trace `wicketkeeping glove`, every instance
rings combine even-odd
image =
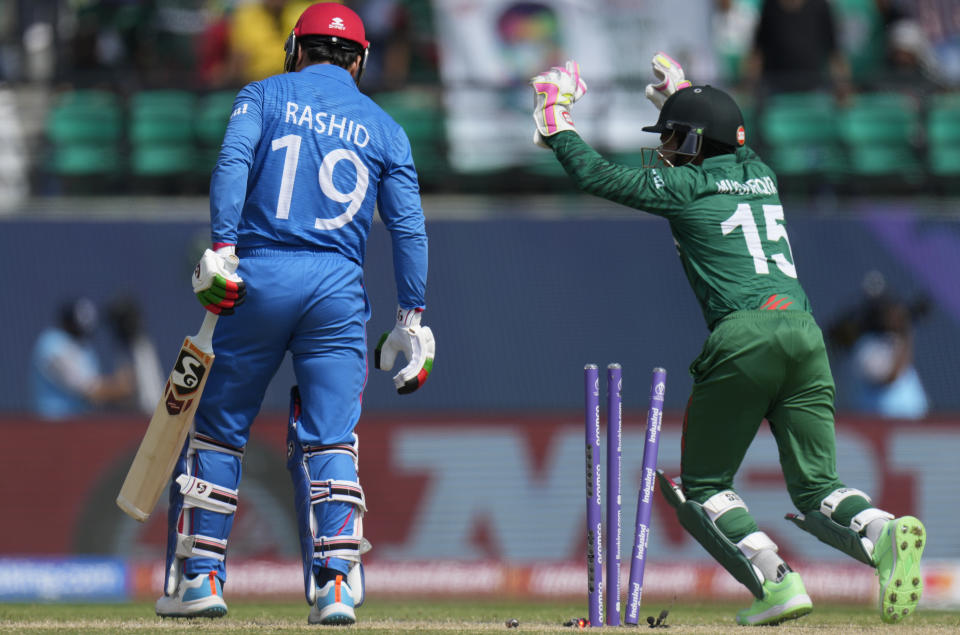
[[[652,67],[654,75],[658,78],[658,83],[648,84],[645,89],[645,95],[659,110],[670,96],[678,90],[691,86],[690,82],[685,79],[682,66],[675,60],[663,52],[658,52],[652,59]]]
[[[422,309],[405,309],[399,308],[397,323],[391,332],[382,334],[375,350],[375,365],[377,369],[388,371],[392,369],[397,353],[402,352],[409,363],[392,378],[399,394],[412,393],[425,383],[432,370],[435,354],[435,343],[431,328],[420,325]]]
[[[554,67],[532,78],[530,82],[535,92],[533,117],[537,128],[533,139],[535,144],[545,148],[549,147],[542,139],[562,131],[576,131],[570,112],[570,106],[586,93],[587,85],[580,76],[579,65],[573,60],[566,62],[565,67]]]
[[[199,301],[208,311],[222,316],[232,314],[235,307],[244,301],[246,293],[246,285],[236,272],[239,262],[239,258],[230,251],[213,251],[208,248],[195,268],[192,283],[194,293]]]

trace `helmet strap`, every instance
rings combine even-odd
[[[359,85],[362,76],[367,62],[369,50],[369,44],[368,47],[363,50],[355,79],[357,84]]]
[[[284,72],[295,72],[298,59],[299,47],[295,33],[291,31],[284,45],[285,56],[284,65]]]

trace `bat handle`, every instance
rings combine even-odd
[[[219,315],[206,311],[206,315],[198,333],[192,339],[193,343],[204,352],[209,353],[213,353],[212,340],[213,332],[218,319]]]

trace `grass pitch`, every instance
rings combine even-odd
[[[102,604],[0,604],[0,633],[54,634],[87,633],[107,634],[128,633],[293,633],[318,629],[362,634],[425,633],[569,633],[580,629],[562,626],[569,619],[585,616],[585,602],[574,603],[442,600],[407,600],[370,598],[358,612],[359,624],[348,627],[319,627],[306,624],[308,608],[304,602],[250,603],[239,600],[230,603],[229,616],[215,620],[160,619],[154,615],[152,603]],[[852,633],[943,634],[960,632],[960,612],[921,610],[897,626],[881,624],[877,610],[867,606],[815,605],[814,612],[806,617],[773,628],[793,633]],[[669,607],[666,629],[653,629],[662,635],[713,634],[744,631],[733,622],[740,605],[723,603],[704,604],[650,601],[641,610],[641,628],[647,631],[646,617]],[[518,620],[519,627],[509,629],[505,623],[512,619]],[[618,630],[609,627],[601,630],[609,632]]]

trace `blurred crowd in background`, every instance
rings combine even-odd
[[[638,149],[639,137],[623,130],[621,122],[656,116],[641,100],[652,54],[661,47],[682,61],[697,82],[717,84],[737,94],[747,121],[748,139],[799,194],[831,188],[842,193],[951,193],[960,169],[960,5],[956,0],[690,0],[681,9],[668,0],[528,0],[343,0],[363,17],[371,44],[370,62],[361,86],[408,129],[425,192],[541,192],[545,179],[552,187],[565,188],[555,166],[529,148],[529,94],[523,85],[532,74],[569,57],[593,58],[591,91],[600,94],[579,111],[594,145],[628,164]],[[83,193],[203,195],[234,94],[241,85],[282,71],[282,43],[307,2],[294,0],[5,0],[0,8],[0,134],[0,181],[7,207],[27,196]],[[616,129],[605,143],[603,128]]]
[[[654,52],[664,49],[682,62],[695,83],[713,83],[734,93],[746,117],[748,141],[777,172],[784,197],[810,197],[794,214],[858,209],[842,195],[885,200],[908,195],[902,209],[918,210],[929,195],[939,213],[953,215],[948,197],[960,191],[960,0],[399,0],[344,0],[363,17],[372,51],[360,87],[401,123],[409,135],[424,194],[575,194],[553,157],[532,145],[530,76],[573,57],[584,70],[591,92],[574,110],[579,131],[610,158],[628,164],[641,161],[640,147],[657,144],[638,129],[656,118],[656,110],[642,97]],[[72,199],[57,208],[78,217],[110,200],[125,218],[172,206],[168,197],[150,205],[129,203],[129,196],[179,196],[202,219],[210,175],[237,90],[245,84],[282,71],[283,43],[307,1],[297,0],[0,0],[0,212],[14,216],[63,195],[95,195],[91,205]],[[834,358],[857,394],[855,410],[905,418],[922,418],[933,407],[914,367],[914,324],[927,321],[927,301],[899,297],[874,277],[864,281],[863,298],[827,325]],[[59,363],[56,351],[89,347],[89,335],[63,306],[33,352],[32,381],[56,408],[66,403],[56,394],[81,384],[83,398],[69,406],[83,410],[138,401],[144,411],[157,400],[142,389],[157,372],[156,356],[138,336],[115,329],[125,357],[111,376],[93,356],[82,370]],[[441,205],[447,217],[471,217],[477,205]],[[114,305],[102,306],[100,322],[119,325]],[[562,218],[575,206],[552,206],[549,213]]]

